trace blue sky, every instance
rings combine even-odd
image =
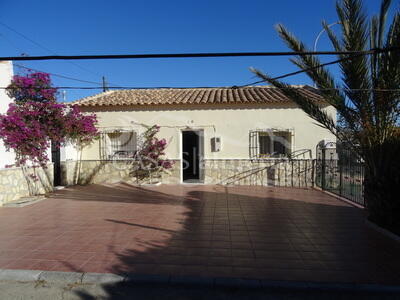
[[[0,21],[52,51],[48,51],[30,42],[4,26],[0,25],[0,56],[38,55],[61,54],[67,55],[84,54],[172,53],[197,52],[283,51],[287,51],[286,47],[276,34],[274,24],[283,23],[307,44],[312,45],[316,36],[321,29],[321,21],[325,20],[330,23],[337,20],[334,0],[304,0],[300,1],[286,0],[275,1],[259,0],[162,0],[132,1],[78,0],[60,1],[0,0]],[[90,81],[101,82],[101,76],[105,75],[110,85],[144,87],[166,86],[177,87],[204,86],[228,86],[246,84],[257,80],[248,69],[253,66],[271,75],[278,75],[297,70],[285,57],[257,57],[255,58],[220,58],[80,61],[73,62],[57,61],[18,62],[28,67]],[[67,90],[66,94],[67,102],[99,92],[98,91]],[[54,86],[94,86],[91,84],[81,83],[53,77]],[[378,12],[380,0],[367,0],[366,5],[369,13]],[[306,84],[311,82],[303,75],[298,75],[286,80],[294,84]],[[318,50],[331,50],[327,38],[323,36],[318,45]],[[393,8],[399,8],[399,1],[394,1]],[[324,61],[334,59],[327,57]]]

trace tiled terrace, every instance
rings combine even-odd
[[[314,190],[245,186],[229,187],[192,185],[141,187],[120,184],[112,186],[94,185],[82,187],[73,187],[56,192],[51,198],[24,208],[0,208],[0,268],[117,273],[134,272],[142,274],[184,275],[222,277],[232,277],[323,282],[400,284],[400,245],[365,227],[363,210],[352,207],[321,192]]]

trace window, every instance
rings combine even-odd
[[[131,159],[135,156],[137,148],[137,134],[133,131],[115,131],[113,132],[107,132],[102,134],[102,153],[103,158],[108,159]]]
[[[270,157],[274,158],[278,157],[285,157],[291,153],[292,132],[289,130],[275,130],[259,130],[250,132],[250,158],[266,158]]]

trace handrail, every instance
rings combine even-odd
[[[298,157],[302,154],[304,159],[304,155],[308,153],[309,157],[309,159],[312,159],[312,154],[311,149],[300,149],[298,150],[291,152],[293,153],[288,154],[288,158],[291,159],[293,159]]]

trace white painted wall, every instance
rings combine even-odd
[[[13,69],[12,62],[8,61],[0,61],[0,87],[5,87],[9,85],[11,81],[13,74]],[[3,143],[0,139],[0,169],[4,169],[5,165],[9,165],[14,164],[15,160],[15,156],[12,151],[8,152],[5,148]],[[12,101],[6,94],[4,89],[0,89],[0,114],[4,114],[7,110],[9,105]]]
[[[60,148],[60,161],[77,160],[78,160],[78,156],[79,154],[75,145],[69,143],[64,146]]]
[[[327,130],[320,127],[300,109],[293,104],[289,105],[270,105],[246,106],[242,105],[218,106],[167,106],[143,108],[133,107],[95,108],[85,109],[95,112],[98,117],[100,130],[116,128],[136,130],[139,134],[145,129],[137,123],[143,123],[147,125],[157,124],[162,126],[158,138],[165,138],[169,144],[165,155],[170,159],[181,159],[181,131],[187,128],[204,130],[204,159],[249,159],[249,131],[257,129],[292,129],[294,134],[292,151],[303,149],[311,149],[314,157],[316,144],[323,139],[335,140],[334,136]],[[100,158],[99,142],[97,141],[83,152],[82,159],[91,160],[96,160]],[[213,136],[221,137],[222,147],[220,152],[211,152],[211,140]],[[324,107],[332,116],[336,116],[336,110],[330,106]]]

